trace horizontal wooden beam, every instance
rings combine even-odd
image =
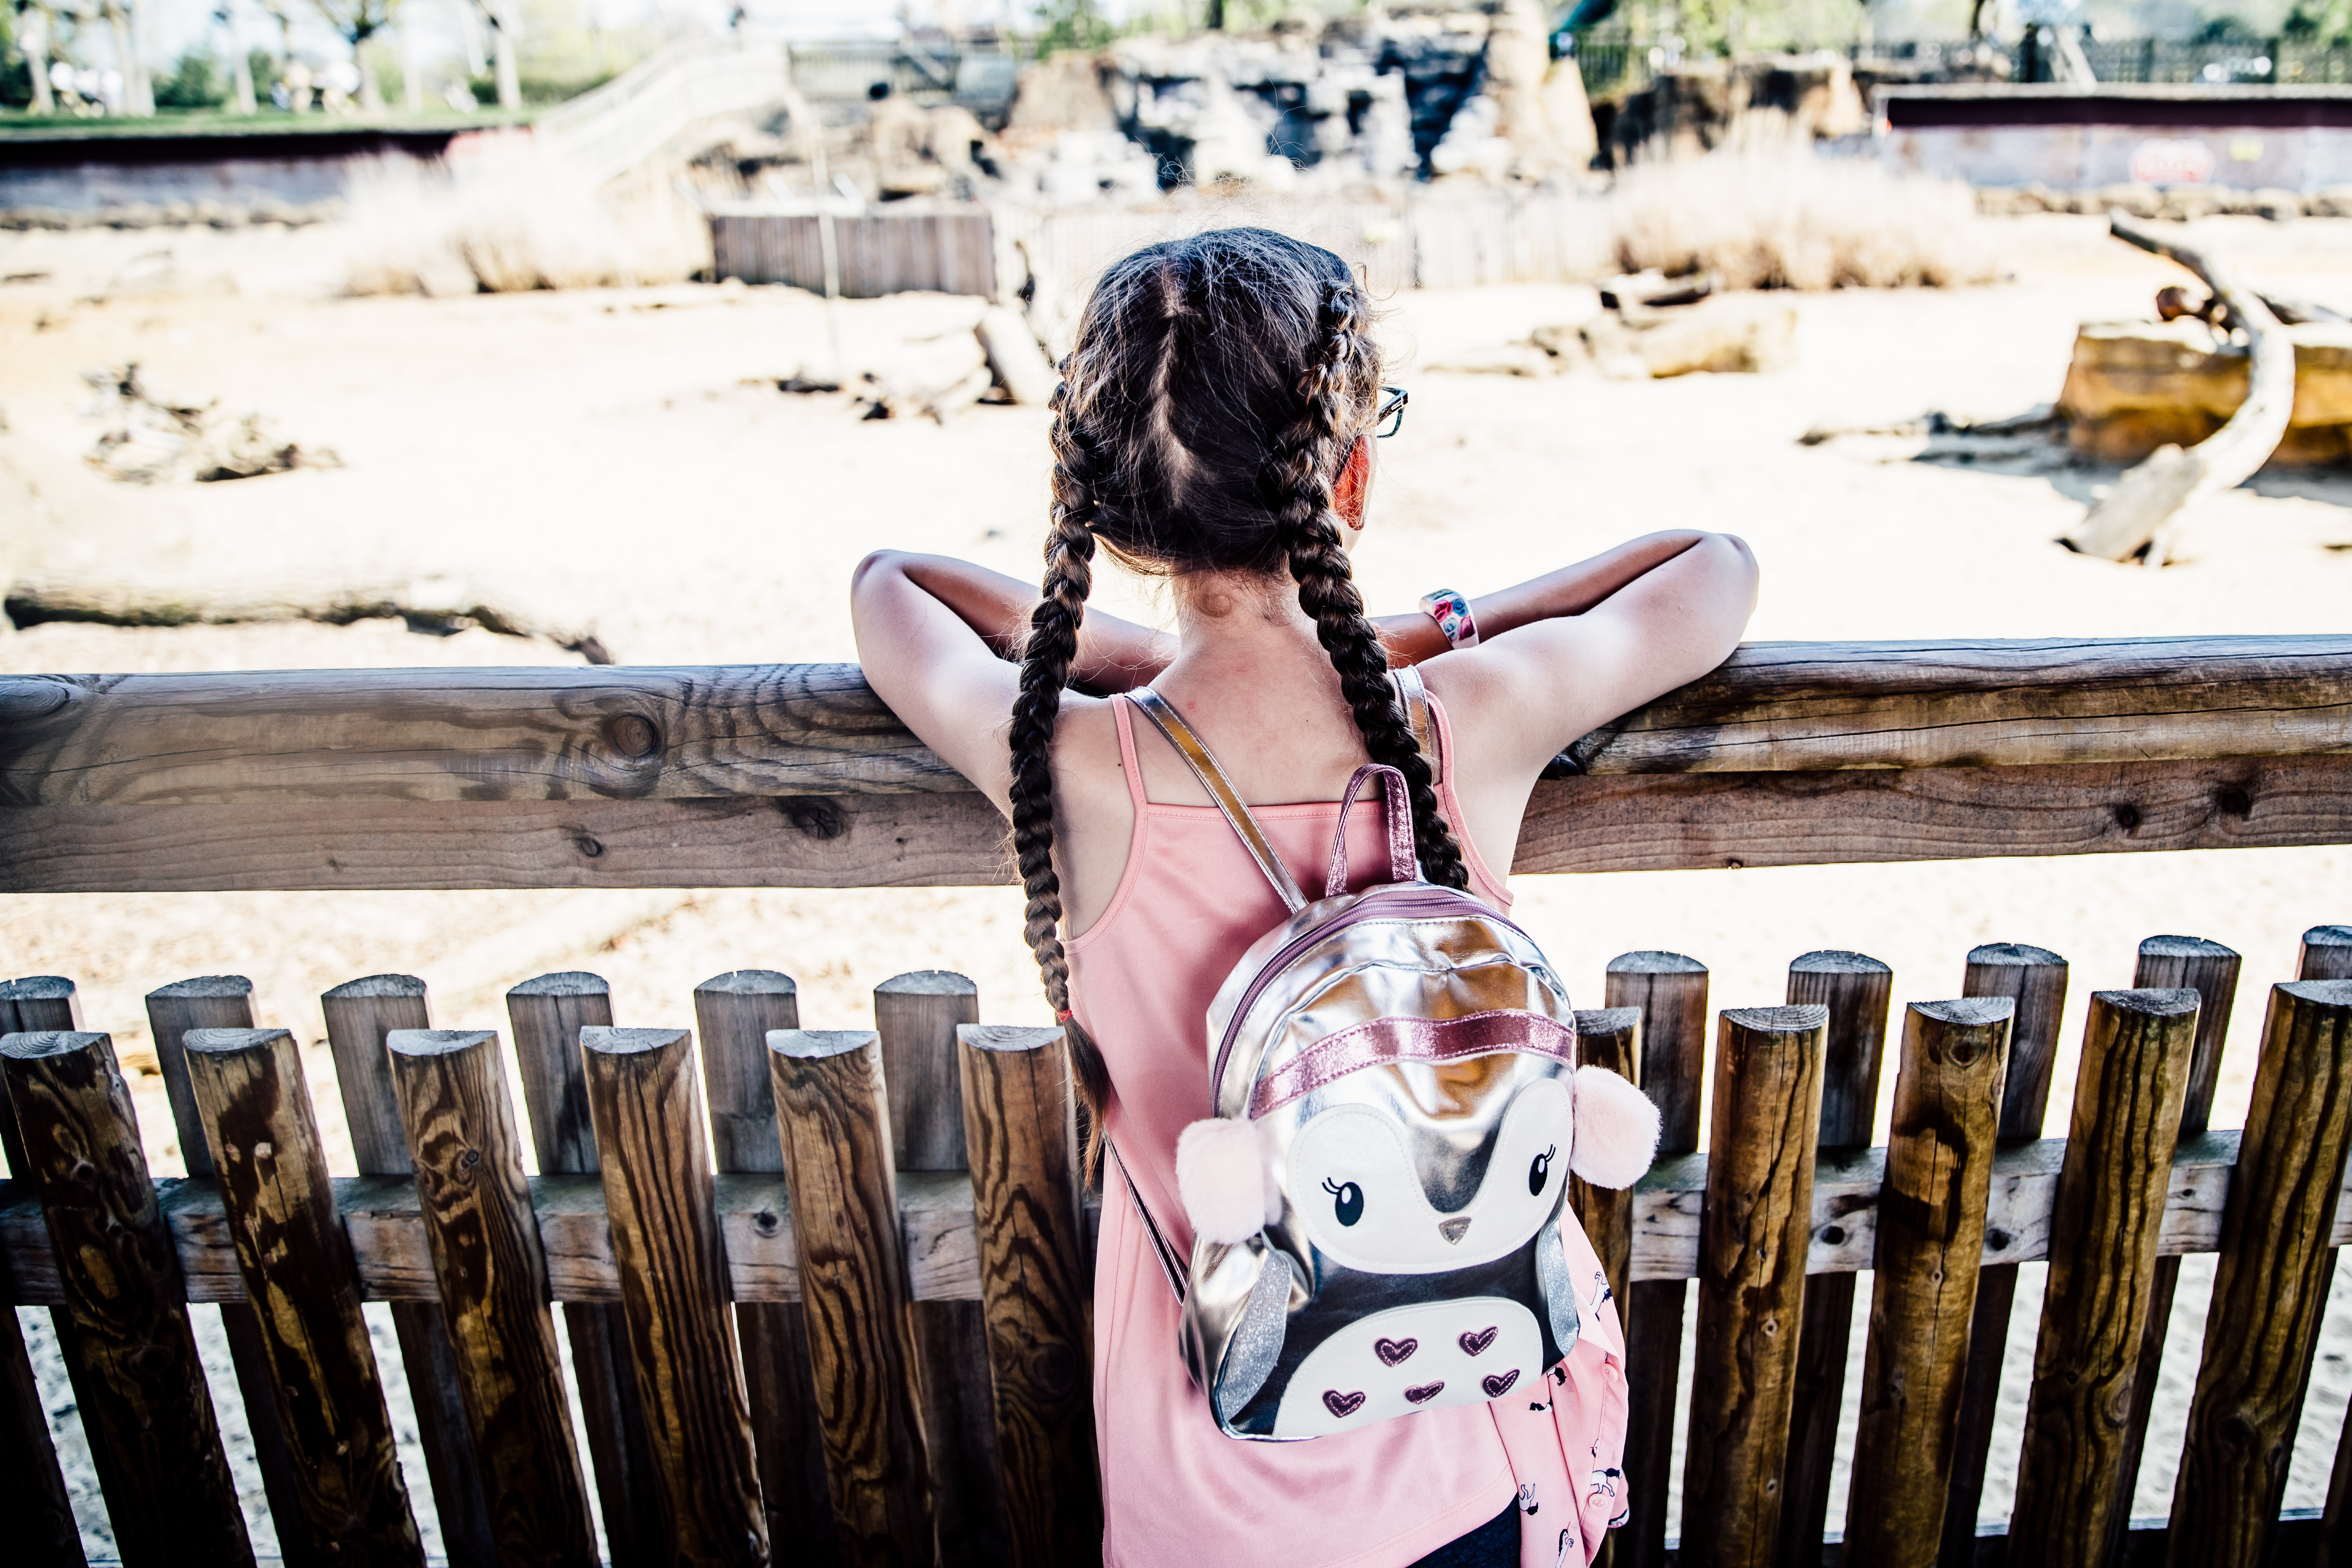
[[[523,802],[285,801],[172,805],[68,805],[0,809],[0,892],[556,888],[877,887],[1005,884],[1013,880],[1003,818],[975,793]],[[1571,778],[1538,784],[1511,868],[1518,873],[1674,869],[2352,843],[2352,755],[2025,767]]]
[[[897,723],[851,665],[286,672],[0,678],[0,806],[112,805],[355,799],[441,802],[631,800],[962,791],[966,784]],[[1717,671],[1579,741],[1570,756],[1585,774],[1761,773],[2070,764],[2352,752],[2352,636],[1748,645]]]
[[[334,1186],[367,1300],[436,1300],[428,1247],[414,1183],[405,1177],[339,1178]],[[915,1300],[979,1300],[981,1287],[970,1180],[961,1173],[899,1173],[901,1229]],[[797,1254],[782,1176],[720,1174],[716,1194],[734,1300],[781,1301],[800,1300]],[[553,1300],[615,1302],[621,1296],[598,1176],[541,1176],[530,1181]],[[2051,1139],[2008,1148],[1997,1155],[1989,1202],[1984,1256],[1986,1263],[2024,1263],[2045,1258],[2063,1142]],[[1819,1159],[1807,1271],[1841,1274],[1871,1268],[1884,1148]],[[1696,1274],[1704,1153],[1662,1160],[1636,1188],[1632,1279],[1684,1279]],[[157,1184],[181,1261],[187,1300],[201,1302],[244,1301],[244,1286],[215,1181],[170,1178]],[[2184,1140],[2176,1155],[2159,1249],[2166,1256],[2216,1250],[2240,1136],[2232,1130]],[[63,1300],[39,1206],[19,1183],[0,1186],[0,1299],[16,1305],[59,1304]],[[2330,1245],[2352,1244],[2352,1199],[2338,1207]]]

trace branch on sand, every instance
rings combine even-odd
[[[2131,469],[2061,542],[2078,552],[2120,562],[2143,554],[2149,567],[2164,565],[2179,517],[2193,504],[2241,484],[2266,462],[2286,432],[2295,394],[2295,348],[2264,299],[2242,284],[2219,258],[2166,237],[2120,214],[2109,215],[2114,237],[2183,266],[2200,278],[2227,311],[2228,321],[2246,334],[2252,360],[2249,396],[2222,428],[2190,448],[2165,444]]]

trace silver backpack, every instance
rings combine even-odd
[[[1404,777],[1391,766],[1360,767],[1343,798],[1323,898],[1307,901],[1204,745],[1163,698],[1145,688],[1133,698],[1187,761],[1291,912],[1249,949],[1220,989],[1206,1020],[1212,1116],[1185,1129],[1177,1155],[1178,1186],[1196,1236],[1183,1265],[1129,1183],[1181,1305],[1181,1352],[1226,1436],[1275,1442],[1318,1437],[1423,1410],[1484,1402],[1533,1387],[1576,1345],[1582,1323],[1560,1236],[1570,1172],[1599,1185],[1626,1186],[1646,1169],[1657,1138],[1658,1114],[1629,1082],[1601,1068],[1576,1069],[1574,1021],[1564,988],[1528,934],[1472,895],[1421,880]],[[1385,792],[1390,880],[1349,894],[1346,826],[1359,791],[1374,778]],[[1426,754],[1439,766],[1418,675],[1408,669],[1396,680]]]

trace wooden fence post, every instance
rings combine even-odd
[[[1629,1521],[1612,1535],[1611,1552],[1629,1568],[1662,1568],[1687,1286],[1682,1279],[1633,1282],[1622,1298],[1631,1409],[1623,1469],[1631,1493]],[[1695,1152],[1698,1146],[1708,984],[1706,966],[1681,954],[1646,950],[1620,955],[1607,965],[1605,1006],[1640,1010],[1642,1051],[1638,1083],[1662,1114],[1659,1158]]]
[[[1014,1568],[1089,1568],[1101,1561],[1103,1525],[1091,1390],[1093,1361],[1082,1198],[1084,1181],[1076,1136],[1075,1106],[1060,1028],[966,1026],[960,1026],[963,1119],[971,1164],[998,1452],[1002,1455],[1002,1483]]]
[[[857,1568],[920,1568],[937,1554],[908,1301],[910,1298],[898,1218],[895,1173],[877,1037],[873,1032],[778,1030],[769,1035],[770,1063],[793,1208],[794,1234],[836,1525],[845,1561]]]
[[[1014,1553],[1009,1487],[998,1439],[1001,1418],[991,1380],[991,1335],[983,1301],[917,1300],[908,1304],[941,1568],[979,1568],[1005,1562]],[[962,974],[929,970],[901,974],[877,985],[873,997],[897,1170],[903,1173],[961,1173],[968,1169],[965,1073],[958,1045],[959,1029],[979,1020],[977,987]]]
[[[710,1568],[762,1568],[772,1553],[752,1449],[749,1411],[729,1310],[730,1289],[717,1215],[710,1157],[694,1081],[691,1037],[685,1029],[586,1027],[579,1034],[632,1363],[650,1440],[669,1548],[665,1560]]]
[[[2176,989],[2097,992],[2092,997],[2070,1130],[2051,1224],[2048,1275],[2009,1542],[2009,1568],[2092,1568],[2105,1558],[2133,1380],[2137,1369],[2182,1105],[2191,1070],[2198,1009],[2197,993]]]
[[[1686,1454],[1680,1562],[1688,1568],[1769,1567],[1775,1560],[1809,1245],[1827,1008],[1813,1005],[1729,1010],[1720,1014],[1699,1254],[1697,1328]]]
[[[2221,944],[2193,937],[2157,936],[2141,942],[2133,984],[2136,989],[2192,989],[2200,998],[2194,1052],[2179,1135],[2183,1140],[2207,1132],[2242,966],[2242,955]],[[2180,1270],[2179,1257],[2159,1257],[2152,1278],[2148,1313],[2132,1386],[2131,1405],[2123,1439],[2123,1458],[2111,1523],[2110,1561],[2122,1547],[2129,1521]]]
[[[417,1424],[444,1548],[453,1568],[495,1568],[497,1548],[446,1320],[440,1303],[421,1301],[388,1302]],[[357,1169],[361,1175],[408,1176],[414,1173],[393,1080],[387,1037],[392,1030],[430,1027],[425,984],[413,976],[386,974],[353,980],[322,993],[320,1003]]]
[[[1633,1231],[1633,1190],[1598,1187],[1571,1177],[1571,1206],[1601,1261],[1622,1328],[1629,1289]],[[1579,1011],[1574,1014],[1578,1066],[1597,1066],[1616,1073],[1639,1086],[1641,1013],[1637,1006]],[[1613,1550],[1613,1541],[1604,1543],[1604,1550]]]
[[[9,1120],[22,1130],[16,1176],[38,1195],[68,1303],[59,1314],[71,1321],[77,1400],[125,1568],[156,1568],[180,1564],[249,1568],[253,1557],[188,1319],[178,1259],[145,1162],[131,1097],[104,1034],[42,1031],[0,1037]]]
[[[2229,1194],[2200,1366],[2173,1500],[2167,1562],[2175,1568],[2258,1568],[2272,1545],[2333,1269],[2328,1245],[2352,1134],[2352,980],[2294,983],[2273,986],[2249,1113]]]
[[[16,1521],[20,1551],[27,1554],[32,1568],[86,1568],[79,1528],[49,1434],[46,1411],[16,1314],[0,1302],[0,1517]],[[0,1034],[79,1030],[74,983],[58,976],[37,976],[0,984]],[[0,1093],[0,1151],[14,1179],[30,1183],[14,1117]],[[49,1315],[72,1373],[81,1362],[71,1349],[73,1331],[69,1311],[51,1307]]]
[[[1968,1353],[2013,1005],[2004,996],[1908,1005],[1876,1225],[1874,1284],[1860,1415],[1844,1534],[1846,1557],[1875,1568],[1930,1568],[1937,1558]]]
[[[2007,996],[2014,1005],[1998,1138],[2002,1142],[2040,1138],[2044,1121],[2068,978],[2067,961],[2046,950],[2021,944],[1994,943],[1977,947],[1967,956],[1963,996]],[[1998,1262],[1979,1269],[1937,1568],[1976,1568],[1978,1522],[2020,1266]],[[1988,1234],[1988,1250],[2005,1250],[2011,1239],[2004,1234]]]
[[[283,1029],[189,1029],[183,1040],[194,1100],[206,1127],[229,1231],[265,1348],[279,1422],[294,1463],[313,1548],[323,1556],[373,1564],[424,1563],[423,1552],[409,1504],[362,1306],[359,1279],[327,1171],[294,1039]]]
[[[1779,1560],[1787,1563],[1812,1563],[1821,1561],[1852,1332],[1857,1275],[1837,1272],[1806,1279],[1782,1493]],[[1816,1161],[1836,1163],[1863,1155],[1874,1142],[1875,1112],[1891,1003],[1891,970],[1884,963],[1856,952],[1823,950],[1801,955],[1789,967],[1787,1003],[1824,1005],[1829,1010]]]
[[[547,1269],[494,1032],[391,1030],[384,1044],[410,1152],[455,1370],[483,1494],[494,1500],[494,1562],[560,1568],[596,1568],[598,1559],[548,1299]]]
[[[798,1302],[745,1303],[734,1306],[759,1478],[772,1550],[789,1546],[790,1559],[806,1568],[830,1568],[840,1561],[827,1488],[803,1307]],[[717,1170],[724,1173],[782,1173],[783,1170],[765,1041],[770,1029],[798,1027],[796,983],[775,971],[746,970],[720,974],[696,986],[694,1001]]]
[[[289,1568],[327,1568],[319,1546],[311,1538],[301,1479],[282,1426],[261,1330],[251,1302],[228,1302],[218,1308],[281,1556]],[[183,1041],[191,1028],[252,1028],[251,982],[241,975],[198,976],[163,986],[144,997],[152,1042],[165,1085],[184,1167],[191,1178],[216,1175],[207,1135],[191,1088]]]
[[[646,1422],[631,1359],[624,1311],[617,1302],[566,1302],[563,1313],[608,1552],[615,1568],[669,1568],[668,1535]],[[608,987],[603,979],[581,971],[540,975],[509,990],[507,1000],[539,1173],[595,1175],[601,1169],[580,1046],[581,1029],[613,1024]]]

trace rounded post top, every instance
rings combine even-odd
[[[12,1060],[29,1061],[73,1055],[100,1047],[110,1048],[110,1037],[105,1033],[82,1031],[36,1031],[0,1035],[0,1056]]]
[[[2015,1009],[2015,999],[2006,996],[1979,996],[1937,1001],[1909,1003],[1908,1009],[1926,1018],[1955,1026],[1983,1026],[2011,1018]]]
[[[2151,1017],[2175,1016],[2196,1012],[2201,1005],[2201,994],[2193,988],[2133,988],[2093,992],[2093,1001],[2112,1009]]]
[[[147,1000],[186,998],[217,998],[249,997],[253,993],[252,982],[243,975],[208,975],[194,977],[163,985],[147,994]]]
[[[1821,950],[1804,953],[1790,963],[1790,973],[1891,974],[1891,968],[1885,963],[1858,952],[1843,950]]]
[[[1573,1015],[1575,1031],[1579,1036],[1615,1034],[1634,1028],[1639,1023],[1642,1010],[1638,1007],[1610,1008],[1576,1010]]]
[[[690,1031],[678,1028],[586,1026],[580,1030],[580,1043],[583,1050],[607,1056],[631,1056],[657,1051],[687,1040]]]
[[[495,1047],[496,1031],[452,1029],[395,1029],[386,1032],[386,1047],[393,1055],[421,1058],[456,1054],[487,1043]]]
[[[2139,944],[2138,953],[2143,957],[2210,958],[2238,958],[2240,954],[2223,944],[2202,938],[2175,935],[2158,935],[2146,939]]]
[[[695,987],[696,994],[776,995],[796,995],[797,986],[793,977],[776,971],[761,969],[748,969],[726,973],[709,979]]]
[[[1017,1053],[1041,1049],[1056,1044],[1063,1038],[1064,1029],[1057,1026],[958,1025],[955,1031],[959,1043],[972,1049],[1002,1053]]]
[[[423,979],[404,974],[379,974],[352,980],[335,986],[322,994],[322,1000],[350,1000],[406,998],[425,995],[427,988]]]
[[[2049,950],[2023,943],[1995,942],[1979,945],[1969,952],[1966,962],[1971,966],[2067,967],[2067,960]]]
[[[183,1037],[186,1050],[213,1055],[227,1055],[270,1048],[277,1038],[290,1038],[290,1032],[281,1027],[260,1028],[200,1028],[188,1030]]]
[[[878,1034],[871,1030],[816,1030],[778,1029],[766,1032],[766,1048],[778,1055],[799,1060],[819,1060],[863,1050],[878,1043]]]
[[[966,976],[953,972],[936,970],[925,970],[901,973],[881,983],[875,989],[877,994],[953,995],[977,995],[977,984]]]
[[[1825,1028],[1828,1021],[1828,1007],[1821,1004],[1801,1004],[1722,1010],[1719,1016],[1724,1022],[1745,1031],[1767,1034],[1801,1034]]]
[[[1607,973],[1704,973],[1707,972],[1706,964],[1685,955],[1664,951],[1645,950],[1622,953],[1611,960],[1606,967]]]
[[[40,975],[26,977],[0,984],[0,1001],[55,1001],[73,996],[77,990],[74,981],[61,976]]]
[[[553,972],[523,982],[509,989],[509,996],[561,996],[609,994],[609,984],[603,977],[585,972]]]

